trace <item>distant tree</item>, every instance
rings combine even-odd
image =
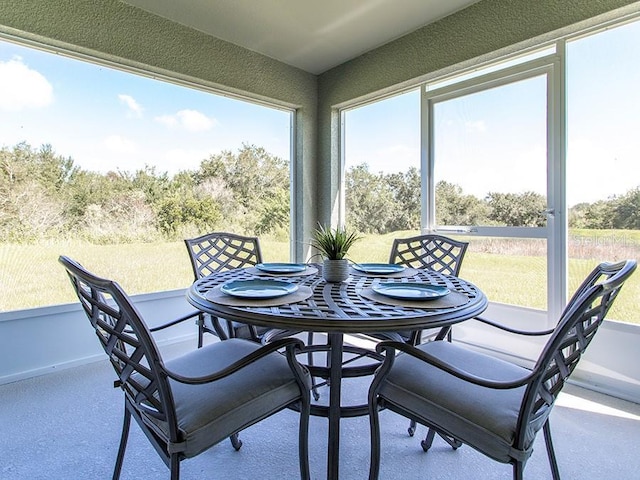
[[[142,169],[138,170],[132,175],[126,175],[131,184],[131,190],[142,192],[146,202],[150,205],[153,205],[171,191],[175,185],[182,185],[182,178],[181,174],[177,174],[172,181],[166,172],[158,172],[155,166],[147,166]],[[193,181],[189,184],[193,187]]]
[[[157,213],[157,225],[159,230],[170,239],[184,237],[185,232],[199,231],[199,232],[215,230],[220,220],[220,215],[218,206],[215,201],[210,197],[197,198],[191,191],[186,191],[181,194],[177,193],[164,197],[159,203]]]
[[[441,181],[436,184],[436,220],[439,225],[478,225],[486,222],[488,213],[488,206],[475,196],[471,195],[465,195],[461,187],[445,181]]]
[[[346,196],[345,206],[346,212],[346,222],[349,227],[363,233],[387,233],[389,223],[394,216],[398,205],[393,196],[390,188],[383,175],[370,172],[367,164],[360,164],[349,169],[346,174],[345,184]]]
[[[612,220],[613,228],[620,229],[640,229],[640,187],[636,187],[623,195],[614,199]]]
[[[266,233],[281,228],[287,228],[290,220],[289,209],[290,176],[288,162],[270,154],[265,149],[250,145],[244,144],[237,153],[227,151],[211,156],[202,162],[195,176],[197,185],[216,184],[224,187],[221,191],[231,192],[233,196],[225,198],[230,204],[221,206],[222,211],[232,210],[234,218],[228,218],[231,223],[241,216],[243,220],[245,230],[250,233]],[[283,216],[283,209],[288,213]]]
[[[611,200],[603,200],[597,201],[591,204],[585,209],[584,216],[584,228],[593,229],[609,229],[614,228],[613,220],[615,207],[615,200],[609,199]]]
[[[546,218],[543,213],[546,208],[546,200],[543,195],[533,192],[525,192],[520,194],[512,193],[504,193],[490,192],[487,197],[487,203],[489,207],[489,219],[499,225],[510,226],[517,226],[540,227],[546,225]]]
[[[401,230],[416,230],[420,228],[421,216],[421,179],[417,168],[411,167],[406,173],[395,173],[386,175],[385,180],[389,187],[393,202],[389,221],[385,228],[385,232]]]
[[[255,231],[256,235],[260,235],[271,232],[276,233],[280,229],[284,229],[288,231],[288,227],[290,222],[290,196],[289,192],[283,189],[279,189],[271,196],[267,198],[262,202],[258,220],[255,227]]]
[[[44,145],[38,150],[23,141],[11,149],[5,147],[0,150],[0,239],[12,241],[29,241],[39,238],[57,236],[64,230],[64,202],[61,193],[67,180],[76,170],[71,159],[61,157],[55,154],[50,145]]]
[[[578,229],[588,228],[587,226],[585,217],[590,206],[588,202],[583,202],[573,206],[569,209],[568,220],[568,224],[569,228],[573,228]]]

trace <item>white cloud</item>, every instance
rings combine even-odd
[[[45,107],[52,103],[53,99],[53,87],[49,82],[42,74],[35,70],[31,69],[23,63],[21,57],[16,57],[6,62],[0,62],[0,109],[8,111],[19,111],[24,109]]]
[[[109,150],[115,153],[122,154],[126,154],[135,153],[137,149],[136,143],[128,139],[119,135],[111,135],[104,140],[104,146]]]
[[[186,109],[178,111],[175,115],[165,115],[154,118],[155,120],[169,128],[175,128],[180,127],[191,132],[199,132],[209,130],[218,124],[217,120],[208,117],[202,113],[195,110],[190,110]]]
[[[129,114],[138,117],[142,117],[143,108],[134,98],[128,95],[124,94],[119,94],[118,97],[120,101],[126,105],[129,110]]]

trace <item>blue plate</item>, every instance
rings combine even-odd
[[[405,267],[401,265],[380,263],[362,263],[358,264],[353,264],[352,267],[356,270],[364,273],[377,274],[389,274],[401,272],[405,270]]]
[[[260,263],[256,265],[256,268],[262,271],[269,273],[294,273],[301,272],[305,271],[307,267],[305,264],[285,263]]]
[[[298,286],[288,282],[276,280],[268,280],[252,279],[250,280],[235,280],[224,283],[220,289],[223,293],[236,297],[255,299],[266,299],[280,297],[292,293],[298,290]]]
[[[409,282],[403,283],[400,282],[396,283],[384,283],[372,286],[372,290],[377,293],[396,299],[415,300],[434,300],[445,296],[450,293],[449,289],[445,287],[423,283],[415,283]]]

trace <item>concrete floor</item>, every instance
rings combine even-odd
[[[105,361],[63,370],[43,376],[0,386],[0,450],[3,460],[0,469],[0,480],[82,480],[111,478],[120,434],[123,403],[121,390],[112,388],[114,375],[110,365]],[[561,395],[550,419],[562,479],[640,479],[640,405],[568,385]],[[297,457],[297,414],[291,411],[284,411],[242,432],[243,447],[237,453],[226,440],[197,457],[182,462],[181,479],[187,479],[293,479],[299,477]],[[454,451],[438,438],[429,453],[423,453],[417,438],[411,438],[406,434],[407,420],[387,411],[381,414],[383,434],[381,479],[455,479],[490,480],[511,479],[511,467],[494,462],[466,446]],[[340,478],[350,480],[367,479],[369,463],[369,435],[367,419],[362,417],[342,420]],[[122,480],[169,479],[168,470],[134,422],[123,466]],[[314,479],[326,479],[326,419],[312,417],[310,439],[311,472]],[[525,470],[525,478],[538,480],[551,479],[542,434],[536,440],[534,453]],[[350,394],[366,394],[366,385],[355,385]],[[179,346],[166,351],[167,357],[179,353]],[[424,435],[426,429],[420,426],[417,435]]]

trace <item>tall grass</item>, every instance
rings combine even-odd
[[[57,261],[60,255],[70,256],[98,275],[115,279],[131,294],[186,288],[193,282],[193,275],[185,247],[182,241],[113,245],[94,245],[81,242],[61,241],[35,245],[13,244],[0,244],[0,311],[15,310],[77,301],[62,268]],[[471,242],[461,270],[461,276],[475,283],[492,301],[546,309],[546,263],[544,241],[512,241],[472,237],[465,239]],[[600,261],[640,257],[640,232],[626,232],[615,241],[600,232],[585,230],[572,237],[580,246],[579,255],[574,252],[569,264],[569,290],[575,289],[590,270]],[[395,232],[383,235],[367,235],[350,249],[348,258],[357,262],[386,262],[394,238],[412,235],[416,232]],[[626,284],[608,318],[640,324],[640,274],[636,272]],[[260,238],[265,262],[289,261],[289,243],[280,239]]]

